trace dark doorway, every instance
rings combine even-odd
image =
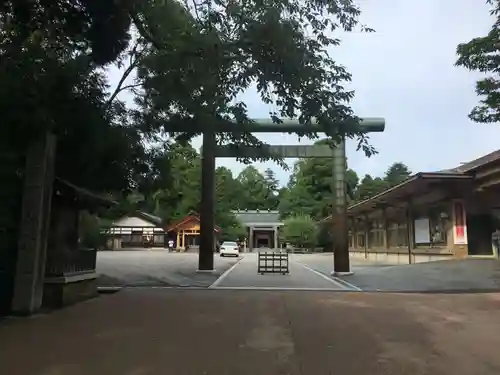
[[[493,216],[489,214],[467,214],[467,226],[468,248],[469,255],[478,255],[489,256],[493,255],[492,234],[495,230]]]

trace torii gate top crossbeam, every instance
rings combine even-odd
[[[214,130],[217,132],[222,132],[237,133],[242,132],[265,133],[292,133],[315,132],[322,132],[326,129],[321,128],[314,120],[309,124],[302,124],[297,120],[284,120],[280,123],[275,123],[270,119],[254,119],[251,123],[238,125],[230,121],[217,122]],[[374,132],[383,132],[385,128],[385,118],[372,117],[374,118],[360,118],[359,129],[363,133]],[[165,130],[169,132],[188,132],[186,131],[202,132],[205,124],[190,125],[179,123],[172,123],[165,126]]]

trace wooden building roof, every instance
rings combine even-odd
[[[198,223],[200,222],[200,218],[198,214],[191,213],[193,214],[188,215],[166,227],[166,231],[168,232],[177,230],[187,223],[194,221]],[[221,231],[220,227],[216,225],[213,230],[217,233]]]

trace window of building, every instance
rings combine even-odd
[[[348,237],[349,248],[353,248],[354,246],[354,237],[352,232],[349,232]]]
[[[164,235],[154,235],[154,240],[153,240],[155,244],[163,244],[164,242]]]
[[[441,207],[436,207],[431,209],[429,213],[430,237],[432,245],[441,245],[447,243],[447,225],[449,218],[448,212]]]
[[[375,220],[369,223],[370,227],[369,225],[368,238],[368,246],[369,248],[378,247],[383,247],[384,245],[384,232],[385,232],[384,228],[383,221],[379,220]]]

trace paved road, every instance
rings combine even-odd
[[[112,251],[98,252],[97,259],[97,272],[99,276],[98,280],[100,286],[172,286],[195,287],[207,287],[236,262],[238,258],[221,258],[216,254],[215,259],[215,272],[210,274],[204,273],[197,273],[198,253],[170,253],[159,250],[151,251],[139,250],[137,251]]]
[[[478,291],[500,291],[500,261],[493,259],[475,259],[440,261],[407,265],[395,265],[379,264],[361,260],[351,259],[353,275],[342,277],[342,279],[360,288],[364,291],[388,291],[411,292],[440,292],[447,291],[451,292]],[[309,255],[295,255],[296,260],[328,276],[333,268],[333,254],[311,254]]]
[[[140,289],[125,290],[42,316],[9,320],[0,325],[0,373],[20,375],[242,375],[320,375],[335,374],[380,375],[495,375],[500,374],[500,343],[499,294],[441,295],[283,291],[205,290],[173,289]]]
[[[387,265],[352,259],[352,269],[355,274],[341,279],[365,291],[441,292],[446,291],[500,291],[500,261],[491,259],[469,259],[423,263],[411,265]],[[141,251],[107,252],[98,253],[97,269],[100,286],[165,286],[208,287],[236,263],[239,258],[222,258],[216,253],[215,258],[216,271],[211,274],[197,273],[198,253],[169,253],[162,251]],[[257,264],[256,253],[242,254],[243,259],[230,273],[217,282],[216,286],[223,287],[273,288],[342,289],[330,274],[333,268],[333,254],[291,254],[291,275],[257,275],[256,270]],[[313,271],[321,273],[321,277]],[[301,264],[310,268],[306,269]]]
[[[343,285],[328,277],[294,261],[291,255],[289,265],[290,273],[286,275],[278,274],[266,274],[262,275],[257,273],[257,254],[253,253],[249,253],[244,255],[240,262],[226,274],[221,277],[212,287],[221,288],[230,288],[269,289],[273,288],[288,289],[320,289],[343,290],[347,289]]]

